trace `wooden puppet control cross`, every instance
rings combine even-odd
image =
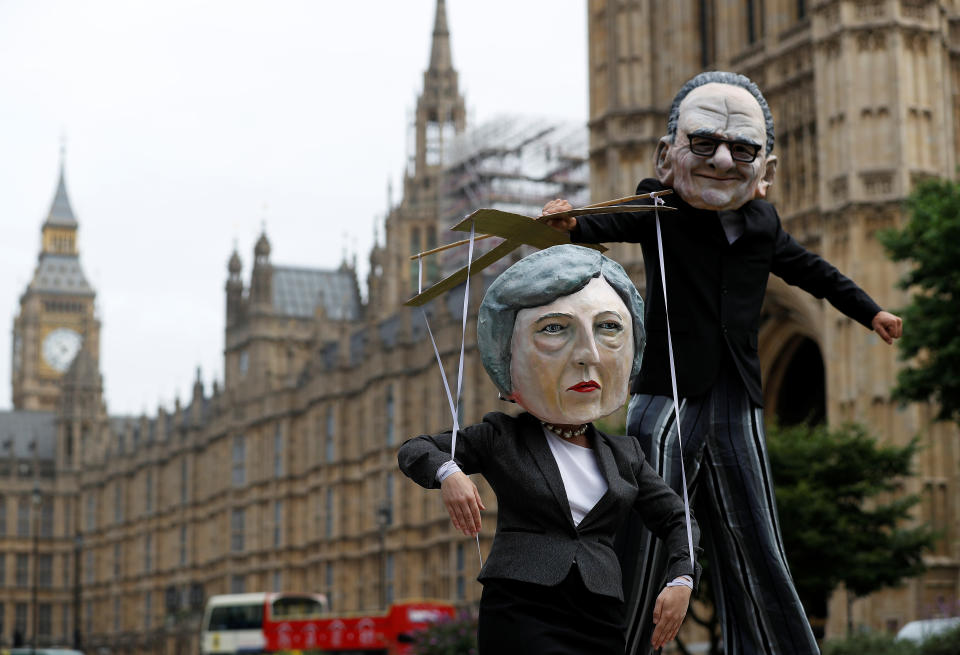
[[[495,209],[478,209],[450,229],[456,231],[469,232],[472,225],[476,231],[487,233],[475,238],[502,237],[504,241],[472,262],[469,267],[465,266],[406,302],[407,306],[420,306],[465,281],[468,275],[474,275],[523,245],[527,245],[542,249],[571,242],[569,234],[549,227],[544,221],[548,219],[557,219],[592,214],[622,213],[654,210],[654,205],[636,205],[623,203],[670,194],[672,189],[612,200],[601,203],[535,218]],[[470,240],[464,240],[411,256],[411,261],[454,247],[467,244]],[[603,252],[607,249],[601,245],[581,244]],[[672,207],[660,205],[660,211],[671,211]]]

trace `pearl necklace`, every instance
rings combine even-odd
[[[568,440],[584,434],[587,430],[588,424],[584,424],[569,430],[565,430],[557,427],[550,423],[541,420],[543,427],[561,438]]]

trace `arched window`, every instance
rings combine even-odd
[[[788,345],[784,355],[788,358],[777,376],[780,381],[776,394],[775,414],[779,425],[791,425],[806,423],[813,425],[826,422],[825,369],[820,349],[814,341],[802,336],[799,341]]]

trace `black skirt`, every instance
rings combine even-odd
[[[575,564],[564,581],[552,587],[506,579],[485,579],[480,605],[478,637],[480,655],[621,655],[625,652],[624,618],[624,603],[616,598],[592,593],[585,586]]]

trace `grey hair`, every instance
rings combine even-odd
[[[763,95],[755,83],[745,76],[740,74],[724,71],[707,71],[698,74],[683,85],[676,95],[671,106],[667,124],[667,134],[671,143],[675,141],[680,105],[687,95],[696,88],[711,83],[727,84],[740,87],[746,90],[757,100],[764,116],[766,131],[765,155],[769,155],[773,152],[775,138],[774,123],[771,111]]]
[[[636,287],[619,264],[595,250],[575,245],[559,245],[533,253],[514,264],[497,277],[488,289],[479,308],[477,338],[482,362],[488,374],[504,396],[512,394],[511,366],[512,340],[518,310],[549,304],[560,297],[572,294],[582,289],[594,278],[603,277],[620,297],[631,314],[633,330],[634,352],[631,379],[639,372],[645,341],[643,301]]]

